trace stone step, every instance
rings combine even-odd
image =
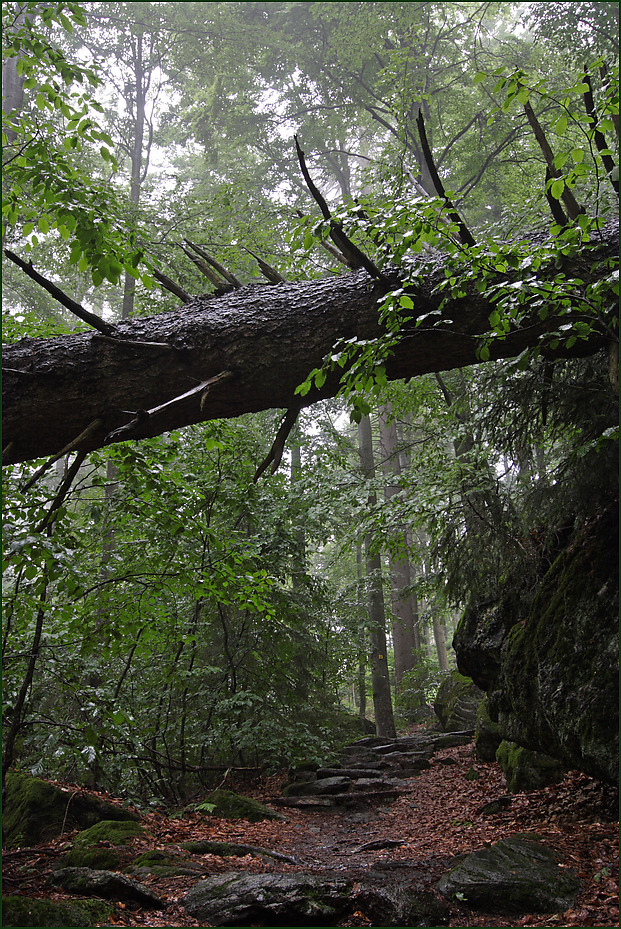
[[[316,775],[318,779],[326,777],[343,776],[354,778],[364,777],[379,778],[383,776],[382,772],[379,768],[375,768],[352,766],[353,767],[331,768],[321,768],[317,770]]]

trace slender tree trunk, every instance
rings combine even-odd
[[[360,618],[359,627],[359,651],[358,674],[359,710],[359,717],[366,718],[367,697],[366,688],[366,662],[365,657],[367,652],[365,638],[365,627],[364,622]],[[362,618],[364,605],[363,600],[363,590],[364,576],[362,560],[362,545],[358,542],[356,546],[357,574],[358,581],[357,586],[357,603],[359,608],[358,615]]]
[[[369,630],[371,645],[371,666],[376,729],[377,735],[389,738],[396,737],[387,655],[386,623],[383,593],[381,559],[379,553],[373,553],[371,536],[367,534],[364,541],[369,619]],[[370,418],[363,417],[358,427],[359,450],[363,471],[367,479],[373,480],[375,475]],[[371,491],[368,502],[371,507],[376,505],[376,495]]]
[[[437,610],[433,610],[433,631],[439,667],[444,671],[449,671],[449,665],[445,631],[442,619]]]
[[[12,114],[18,117],[23,107],[24,87],[25,77],[18,73],[18,64],[21,58],[17,55],[5,58],[2,65],[2,110],[8,117]],[[22,9],[16,16],[10,31],[15,32],[19,31],[27,20],[32,20],[32,14],[28,15]],[[6,128],[6,143],[11,144],[18,137],[14,129]]]
[[[412,670],[416,662],[416,653],[415,632],[418,619],[418,606],[415,596],[411,590],[412,579],[410,562],[407,550],[405,526],[396,531],[403,542],[401,555],[390,554],[392,608],[393,612],[392,632],[395,666],[395,691],[398,692],[405,672]],[[380,441],[382,453],[382,470],[386,478],[385,498],[388,502],[399,490],[396,480],[402,471],[398,447],[397,431],[390,404],[385,404],[379,409]]]
[[[143,36],[139,33],[132,42],[132,53],[135,82],[135,106],[133,147],[130,154],[131,164],[130,199],[131,203],[137,206],[139,202],[143,178],[143,151],[145,120],[146,90],[143,57]],[[122,319],[128,319],[133,315],[135,298],[135,279],[130,275],[126,273],[124,277],[124,286],[122,310]]]
[[[293,561],[292,584],[295,589],[301,586],[302,579],[306,572],[306,535],[303,525],[298,525],[295,531],[296,543],[296,550]],[[290,448],[291,452],[291,484],[293,485],[300,480],[302,472],[301,445],[301,432],[298,423],[292,433]]]

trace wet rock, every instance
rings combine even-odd
[[[337,776],[319,779],[312,785],[312,792],[319,795],[334,794],[341,793],[347,790],[352,784],[352,780],[348,777]]]
[[[87,896],[92,895],[110,899],[127,901],[132,900],[138,902],[144,907],[162,909],[165,905],[163,901],[144,885],[116,872],[103,870],[93,870],[86,868],[65,868],[56,872],[52,877],[52,882],[68,892]]]
[[[562,912],[570,907],[580,888],[580,883],[570,871],[559,867],[554,855],[546,846],[532,837],[516,835],[501,840],[491,847],[477,851],[465,857],[440,879],[436,887],[447,899],[460,901],[473,908],[510,915],[521,913],[541,912],[545,913]]]
[[[444,731],[449,732],[461,731],[475,727],[478,707],[486,694],[472,680],[456,671],[452,671],[444,679],[440,685],[434,703],[434,710]]]
[[[482,700],[477,711],[475,730],[475,752],[479,759],[486,762],[492,762],[496,760],[496,752],[502,740],[499,729],[498,723],[492,720],[487,709],[487,700]]]
[[[566,772],[566,768],[557,760],[544,753],[531,751],[514,743],[502,740],[496,754],[496,759],[503,771],[509,792],[514,793],[525,791],[534,790],[557,783],[561,780]]]
[[[240,872],[228,872],[200,881],[181,902],[189,914],[200,921],[215,926],[332,926],[341,918],[361,910],[376,926],[440,926],[446,923],[446,909],[430,894],[381,879],[365,879],[345,873],[325,872],[321,874],[252,874]]]
[[[460,670],[488,691],[488,710],[503,739],[552,756],[569,769],[578,769],[614,785],[618,785],[618,500],[588,519],[569,540],[563,539],[564,548],[546,561],[542,554],[541,580],[536,590],[525,589],[521,576],[507,578],[497,601],[471,606],[464,614],[453,641]]]
[[[242,819],[252,822],[256,822],[268,819],[275,820],[283,820],[283,816],[251,798],[245,797],[228,790],[219,789],[211,792],[205,799],[201,807],[205,806],[204,812],[217,817],[232,819]],[[211,804],[214,809],[206,810]]]

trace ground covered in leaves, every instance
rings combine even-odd
[[[118,905],[109,925],[128,926],[202,926],[186,914],[180,903],[185,893],[203,876],[234,870],[249,872],[278,872],[381,869],[402,871],[431,889],[456,855],[473,851],[516,833],[534,834],[557,852],[562,863],[581,879],[582,889],[570,911],[552,916],[527,914],[518,918],[478,912],[459,904],[451,904],[450,926],[618,926],[618,815],[612,790],[584,774],[570,773],[558,786],[508,797],[499,766],[477,762],[470,746],[440,750],[433,758],[429,769],[404,782],[404,792],[392,802],[367,803],[354,808],[311,810],[280,808],[287,820],[252,823],[219,819],[193,811],[175,820],[162,812],[144,814],[142,820],[148,831],[123,848],[128,862],[141,853],[157,849],[184,855],[204,867],[204,874],[160,878],[150,875],[139,879],[168,903],[165,910],[154,911],[132,904]],[[3,893],[65,901],[78,899],[54,890],[48,880],[55,863],[71,845],[72,833],[32,849],[7,850],[3,857]],[[296,864],[260,857],[221,857],[210,854],[189,856],[180,843],[200,839],[237,842],[269,849],[290,857]],[[242,791],[268,804],[279,795],[285,774],[257,782]],[[504,797],[498,813],[481,812],[486,803]],[[370,926],[362,912],[345,926]]]

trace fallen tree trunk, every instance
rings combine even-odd
[[[3,355],[3,463],[13,463],[55,454],[68,447],[92,450],[109,442],[149,437],[193,423],[272,408],[288,408],[300,402],[293,392],[312,369],[319,366],[339,338],[370,339],[380,334],[376,310],[386,287],[362,271],[308,282],[245,287],[220,297],[199,297],[175,312],[121,322],[113,327],[113,337],[91,332],[40,340],[24,339],[5,348]],[[442,326],[409,324],[386,369],[389,379],[403,378],[475,364],[481,334],[489,330],[490,300],[473,289],[470,294],[444,306]],[[535,318],[490,346],[490,359],[513,357],[537,343],[543,333],[552,330],[559,320]],[[597,248],[568,260],[567,274],[577,271],[587,283],[595,261],[616,254],[617,229],[611,229]],[[417,317],[438,308],[441,299],[433,289],[445,276],[439,263],[414,296]],[[302,401],[305,406],[337,393],[341,370],[328,377],[321,391],[311,391]],[[583,353],[595,351],[606,342],[603,331],[575,347]]]

